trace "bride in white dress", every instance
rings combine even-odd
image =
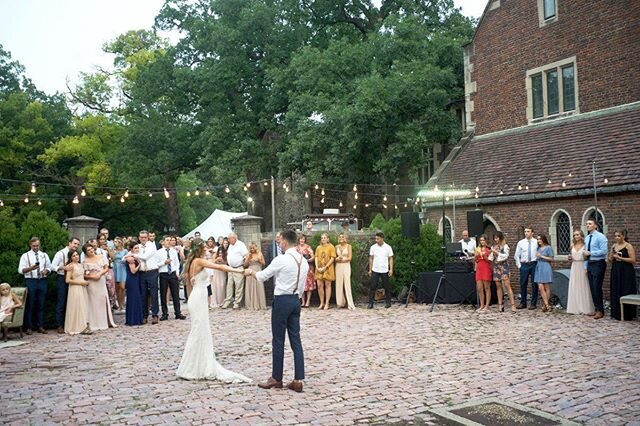
[[[180,364],[176,372],[178,377],[189,380],[208,379],[216,379],[228,383],[251,382],[251,380],[243,375],[227,370],[216,361],[210,328],[207,290],[210,274],[205,268],[219,269],[229,272],[237,272],[239,271],[226,265],[210,262],[204,259],[205,245],[201,239],[195,239],[192,244],[192,251],[185,265],[185,281],[191,283],[193,287],[188,299],[188,307],[191,323],[191,330],[188,337]]]

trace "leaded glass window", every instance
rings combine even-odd
[[[557,218],[556,225],[556,232],[557,244],[556,253],[559,255],[565,255],[569,254],[571,245],[571,237],[572,233],[570,227],[570,222],[569,218],[567,214],[563,212],[560,212]]]

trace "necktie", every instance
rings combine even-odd
[[[528,242],[528,261],[529,263],[532,259],[531,246],[531,239],[529,239]]]
[[[591,246],[592,234],[590,234],[589,237],[588,245],[587,250],[588,251],[590,252],[591,250]]]
[[[35,262],[38,267],[36,270],[36,278],[40,279],[40,272],[39,261],[39,257],[38,252],[35,252]]]
[[[172,271],[171,264],[166,265],[168,266],[168,273],[171,273]],[[168,249],[166,249],[167,253],[167,259],[170,259],[170,250]]]

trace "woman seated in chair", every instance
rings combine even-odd
[[[0,286],[0,323],[4,321],[6,318],[10,317],[15,309],[22,307],[22,304],[20,300],[11,290],[11,286],[7,283],[2,283]]]

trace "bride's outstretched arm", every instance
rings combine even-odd
[[[197,260],[199,261],[198,262],[202,267],[220,270],[227,272],[232,272],[243,273],[243,269],[233,268],[227,265],[216,263],[201,258]]]

